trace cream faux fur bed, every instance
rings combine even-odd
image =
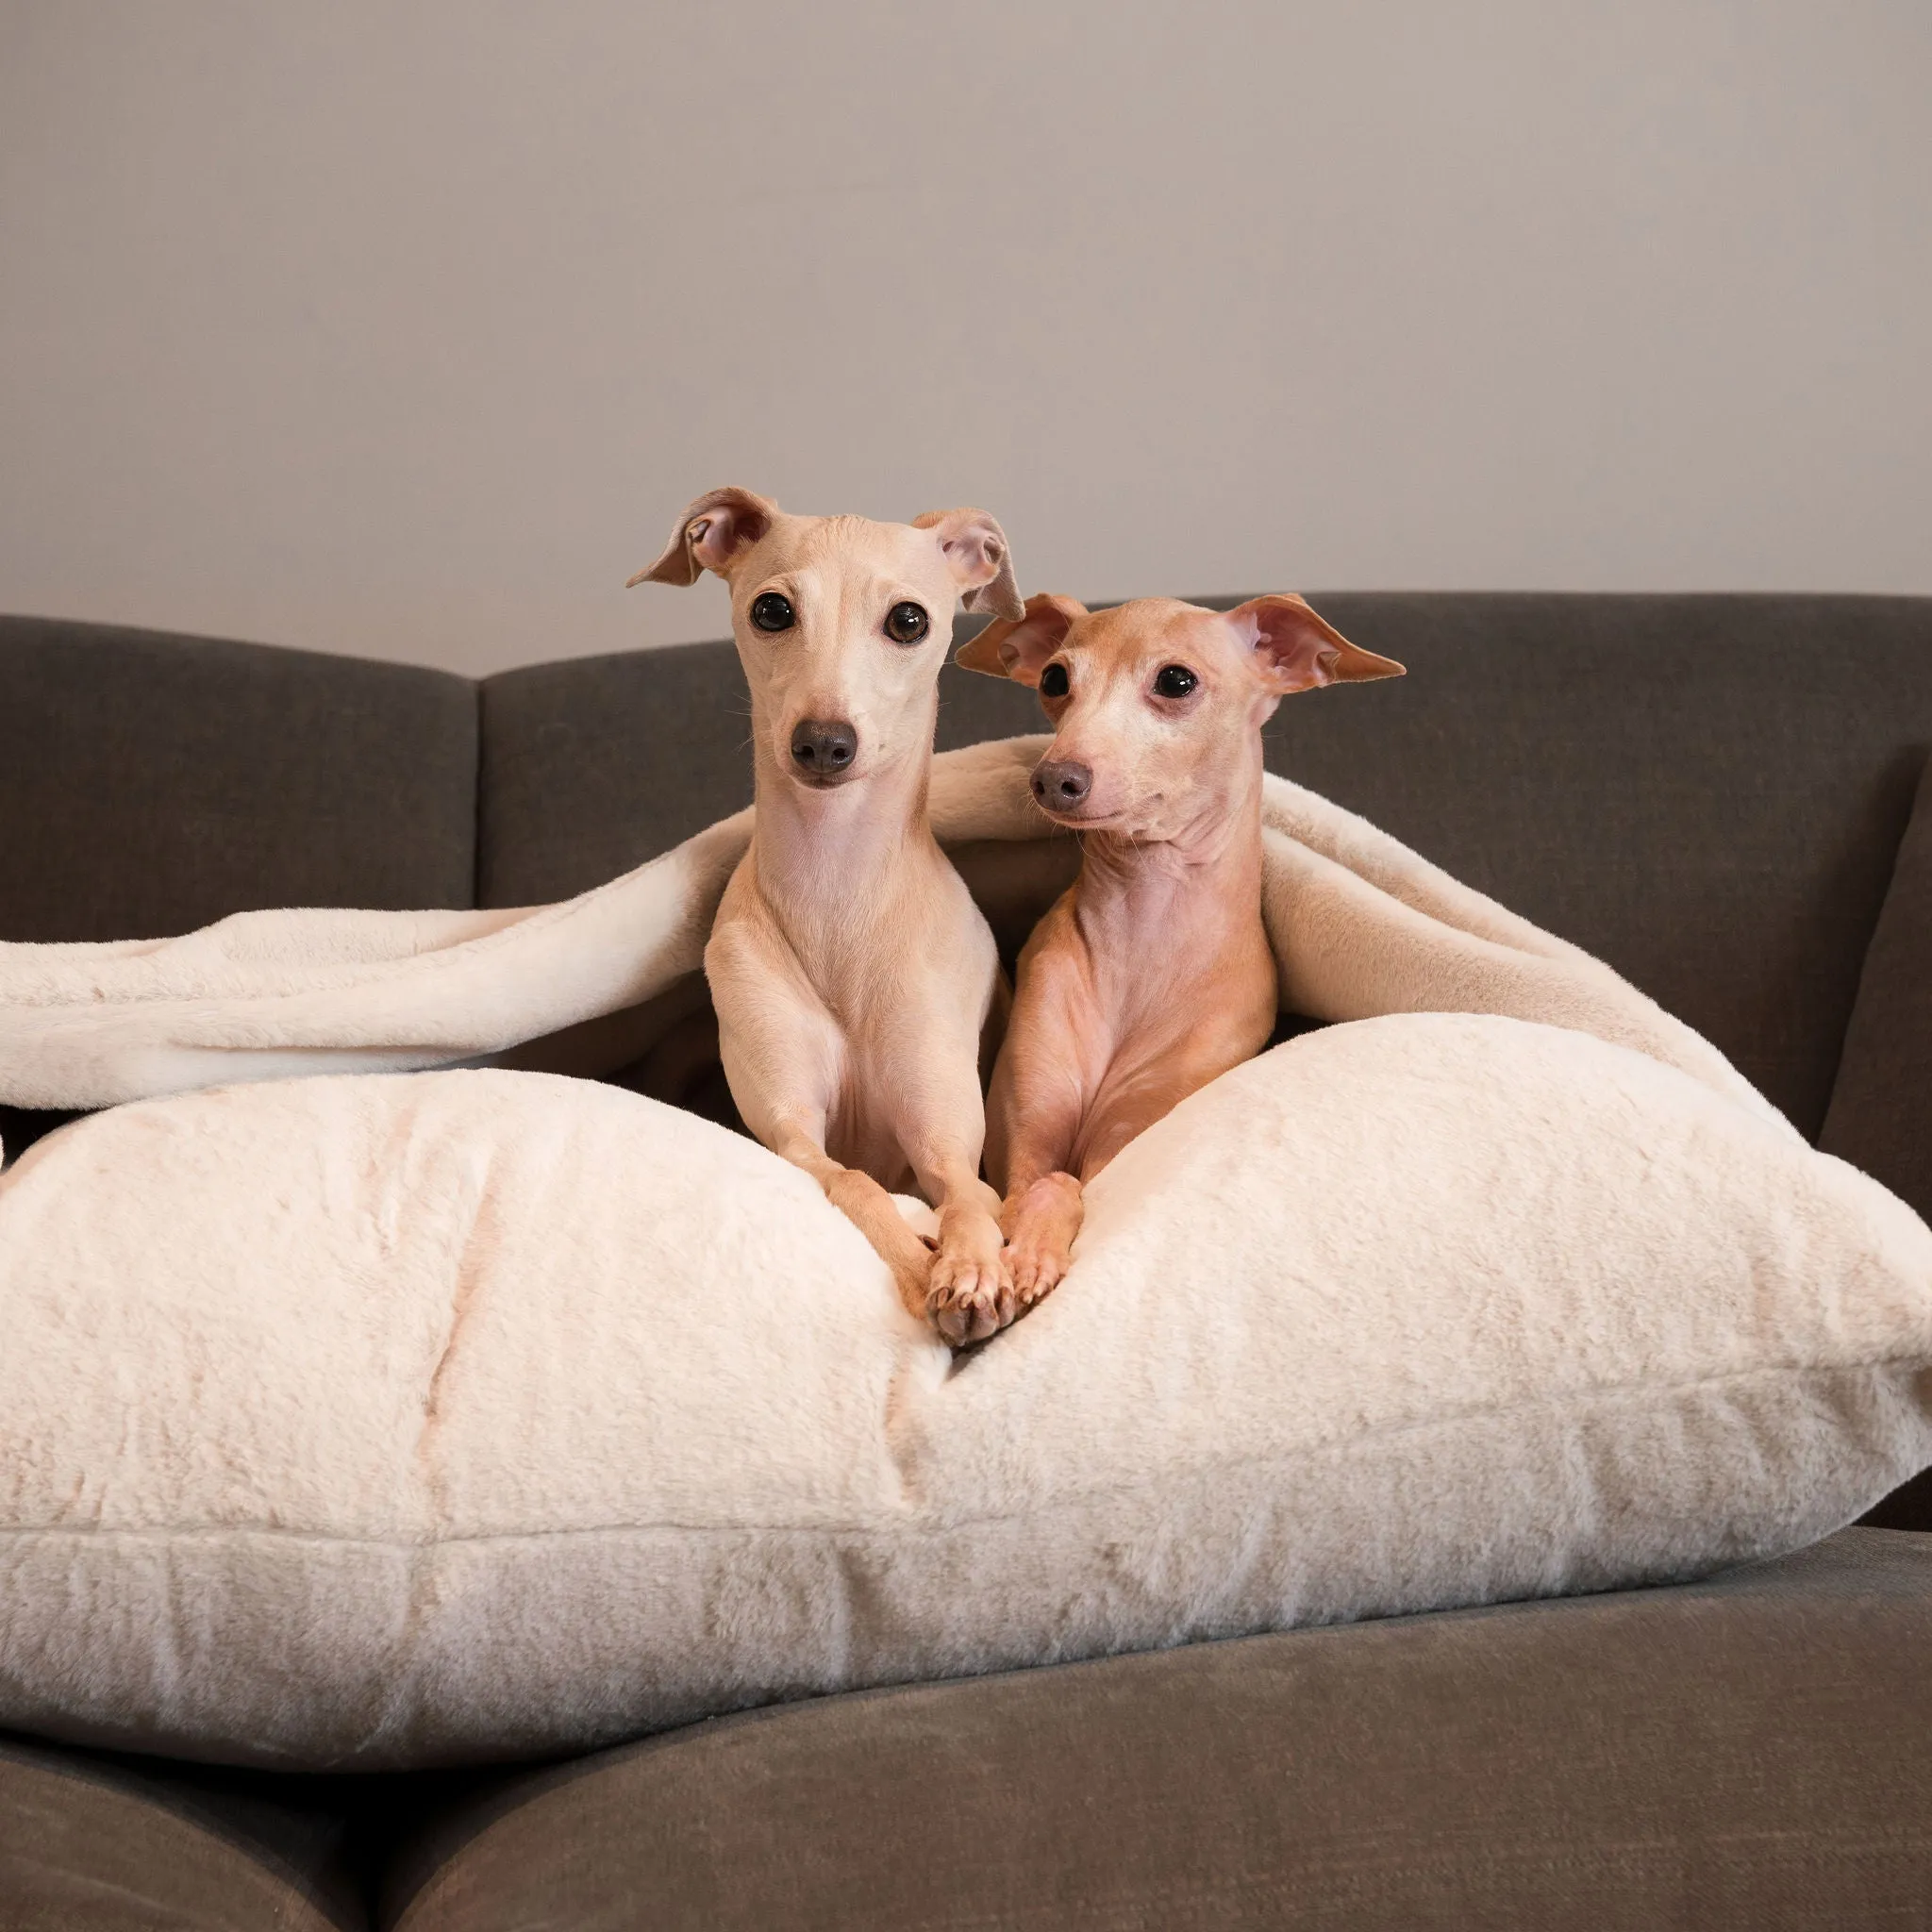
[[[209,1085],[305,1074],[398,1071],[485,1059],[536,1040],[562,1036],[556,1070],[606,1073],[644,1051],[677,984],[696,973],[718,899],[749,838],[749,812],[716,824],[649,864],[569,902],[518,910],[405,912],[305,909],[244,913],[182,938],[92,944],[0,944],[0,1102],[30,1108],[93,1108]],[[1364,821],[1273,775],[1266,780],[1266,913],[1287,1009],[1329,1022],[1423,1009],[1491,1012],[1583,1029],[1675,1065],[1774,1122],[1779,1117],[1713,1048],[1599,962],[1458,883]],[[937,833],[952,848],[1043,841],[1054,829],[1031,803],[1026,778],[1047,740],[1028,737],[978,745],[936,758],[930,808]]]
[[[1053,1298],[978,1355],[960,1360],[901,1311],[882,1262],[808,1178],[746,1140],[620,1090],[503,1070],[253,1084],[119,1108],[41,1141],[0,1181],[0,1726],[178,1754],[291,1766],[422,1764],[571,1750],[772,1698],[1340,1619],[1680,1576],[1798,1546],[1845,1523],[1932,1456],[1932,1233],[1880,1186],[1671,1067],[1577,1032],[1489,1017],[1416,1014],[1332,1028],[1280,1048],[1196,1093],[1095,1181],[1073,1272]]]

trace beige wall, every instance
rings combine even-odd
[[[0,608],[155,624],[478,669],[719,632],[722,591],[620,589],[699,489],[738,480],[798,508],[898,516],[970,500],[1005,519],[1025,587],[1115,594],[1274,587],[1819,588],[1932,592],[1932,5],[1684,0],[1384,5],[1058,5],[1043,1],[524,5],[0,0]]]

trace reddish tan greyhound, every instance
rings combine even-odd
[[[751,846],[727,885],[705,956],[729,1090],[748,1128],[770,1148],[813,1175],[890,1265],[905,1305],[956,1341],[991,1331],[1011,1291],[994,1191],[979,1177],[985,1119],[979,1074],[982,1037],[999,976],[992,934],[929,828],[927,807],[940,672],[950,645],[955,601],[1010,619],[1023,615],[1003,532],[990,514],[970,508],[928,514],[910,525],[791,515],[745,490],[722,489],[699,498],[685,510],[662,557],[631,581],[691,584],[708,568],[730,586],[734,630],[751,695],[756,807]],[[939,1212],[936,1254],[907,1225],[888,1193],[912,1179]]]
[[[989,1095],[988,1172],[1001,1191],[1011,1283],[995,1310],[1002,1324],[1058,1285],[1083,1214],[1081,1190],[1126,1143],[1187,1095],[1262,1049],[1275,1023],[1277,973],[1262,920],[1262,726],[1284,696],[1331,683],[1402,675],[1403,665],[1349,644],[1296,595],[1261,596],[1226,614],[1158,598],[1091,613],[1069,597],[1034,595],[1018,620],[996,621],[960,652],[961,665],[1036,687],[1057,734],[1030,780],[1041,809],[1082,837],[1081,874],[1037,926],[1020,957],[1014,1005]]]

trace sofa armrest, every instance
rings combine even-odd
[[[1819,1146],[1873,1174],[1926,1218],[1932,1221],[1932,760],[1928,760],[1865,961]],[[1932,1531],[1932,1471],[1927,1471],[1886,1499],[1863,1520],[1878,1526]]]

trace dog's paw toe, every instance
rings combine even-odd
[[[1025,1246],[1009,1255],[1015,1299],[1022,1308],[1028,1307],[1042,1299],[1058,1286],[1065,1272],[1065,1259],[1057,1252]]]
[[[974,1339],[974,1309],[970,1306],[945,1306],[933,1310],[933,1320],[942,1339],[955,1347],[965,1346]]]
[[[957,1346],[987,1339],[1013,1318],[1008,1308],[1011,1299],[1010,1286],[1003,1281],[1003,1271],[969,1257],[951,1257],[942,1253],[935,1262],[927,1294],[927,1307],[943,1338]]]

